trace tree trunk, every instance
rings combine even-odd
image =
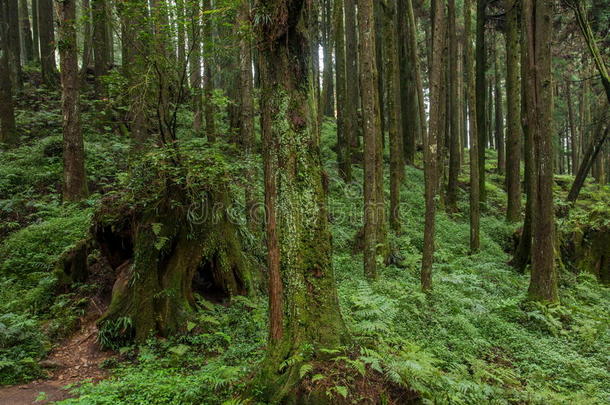
[[[81,71],[81,76],[85,78],[92,61],[93,43],[92,31],[91,16],[90,0],[82,0],[81,14],[83,18],[83,49]],[[126,60],[123,60],[124,65],[125,64]]]
[[[360,91],[360,85],[358,69],[359,60],[358,51],[358,45],[356,27],[356,11],[355,0],[335,0],[336,1],[344,1],[346,46],[346,83],[349,83],[346,89],[345,122],[345,133],[350,145],[351,152],[358,152],[359,146],[359,129],[358,110],[361,106]]]
[[[185,29],[187,26],[185,18],[185,11],[184,0],[177,0],[175,6],[176,13],[177,43],[177,59],[180,70],[186,70],[187,68],[186,40]],[[184,84],[188,86],[187,82]]]
[[[322,29],[324,37],[323,42],[324,67],[323,76],[323,102],[324,116],[333,117],[335,116],[335,92],[333,79],[334,75],[333,58],[332,11],[331,0],[322,0]]]
[[[9,51],[8,39],[7,8],[6,0],[0,1],[0,144],[3,143],[13,147],[17,142],[17,133],[15,123],[15,119],[9,63],[8,57]]]
[[[31,0],[32,8],[32,25],[33,47],[33,60],[36,62],[40,62],[40,47],[39,24],[39,0]]]
[[[352,181],[351,159],[352,145],[351,137],[348,131],[346,113],[348,108],[347,94],[349,86],[355,87],[352,82],[348,85],[346,73],[347,65],[346,56],[344,24],[344,13],[343,0],[335,1],[334,16],[335,54],[336,65],[335,68],[336,76],[337,120],[338,158],[339,173],[345,182],[348,183]]]
[[[578,138],[578,134],[576,128],[576,123],[574,114],[574,110],[571,89],[571,84],[569,79],[566,79],[565,83],[566,91],[566,95],[568,111],[568,119],[570,135],[569,140],[570,138],[570,150],[572,174],[576,176],[579,164],[578,144],[579,146]]]
[[[421,76],[419,61],[417,35],[417,25],[413,9],[412,0],[407,0],[407,14],[409,34],[409,46],[410,52],[409,56],[415,75],[416,88],[419,116],[419,132],[417,141],[424,143],[427,136],[426,113],[423,91],[423,84]]]
[[[519,64],[519,24],[520,0],[506,0],[505,4],[507,21],[506,32],[506,77],[507,111],[506,156],[506,180],[507,202],[507,222],[517,222],[521,216],[521,183],[520,179],[521,143],[520,107]]]
[[[377,164],[378,152],[380,148],[381,132],[378,91],[375,34],[375,24],[372,0],[358,0],[358,9],[360,84],[362,95],[362,110],[364,149],[364,271],[366,276],[370,278],[376,278],[377,274],[376,264],[377,260],[378,230],[381,215],[384,208],[377,200],[378,196],[377,189]]]
[[[497,165],[499,174],[504,174],[505,165],[504,130],[503,104],[501,88],[501,76],[499,60],[499,50],[494,37],[494,95],[495,117],[495,144],[497,151]]]
[[[458,53],[458,46],[456,20],[456,11],[455,0],[449,0],[448,5],[449,39],[449,111],[450,123],[449,146],[449,170],[447,190],[446,207],[449,212],[457,212],[457,200],[458,176],[460,168],[460,128],[459,117],[461,113],[459,106],[458,75],[458,66],[459,62]]]
[[[421,273],[421,282],[422,290],[427,291],[432,288],[432,267],[434,251],[435,217],[438,178],[437,157],[439,142],[439,135],[443,123],[441,119],[443,96],[441,85],[443,68],[441,63],[445,37],[444,3],[440,0],[433,0],[434,16],[433,24],[430,84],[430,126],[427,139],[424,145],[425,205],[425,220],[423,253]]]
[[[239,40],[240,56],[240,139],[243,145],[246,157],[252,167],[254,163],[254,143],[255,139],[254,130],[254,111],[253,88],[252,59],[252,50],[250,40],[250,35],[252,28],[250,25],[250,7],[249,0],[241,0],[238,11],[238,22],[241,35]],[[254,233],[257,231],[256,214],[256,201],[255,197],[256,183],[256,171],[253,167],[248,169],[247,180],[245,187],[245,201],[246,217],[249,229]]]
[[[487,84],[486,75],[487,63],[485,26],[486,10],[487,0],[476,0],[477,9],[476,18],[476,99],[478,146],[478,157],[479,161],[478,165],[479,175],[479,199],[482,204],[486,203],[485,172],[485,152],[487,141],[488,130],[486,117],[487,111]]]
[[[62,197],[66,201],[77,201],[86,197],[88,193],[84,159],[84,149],[80,118],[79,81],[77,54],[76,23],[75,0],[65,0],[56,4],[59,21],[59,38],[62,45],[59,49],[60,53],[60,59],[62,94],[63,130],[63,157],[64,165],[63,176],[64,180]]]
[[[205,131],[207,139],[211,142],[215,141],[216,137],[215,106],[213,102],[214,86],[214,82],[215,56],[212,21],[212,15],[206,15],[203,22],[204,38],[204,58],[205,62],[204,73],[205,98],[204,101]],[[203,0],[209,3],[203,10],[210,11],[212,8],[211,0]]]
[[[610,77],[601,53],[598,47],[592,30],[589,24],[585,7],[585,4],[583,0],[572,0],[569,4],[574,10],[579,27],[594,60],[594,62],[599,73],[605,92],[609,105],[610,103]]]
[[[418,138],[419,124],[418,102],[416,88],[415,69],[417,67],[412,65],[409,33],[408,23],[407,4],[408,0],[398,0],[397,7],[397,30],[399,49],[400,79],[401,109],[401,115],[403,146],[404,163],[414,166],[416,147],[416,139]]]
[[[469,136],[470,144],[470,199],[469,203],[470,225],[470,249],[471,253],[476,253],[480,247],[480,225],[479,172],[479,164],[478,153],[479,143],[477,117],[477,99],[478,95],[475,90],[474,54],[470,37],[472,21],[472,0],[466,0],[464,5],[465,9],[464,13],[465,23],[464,50],[464,59],[466,78],[466,94],[468,102],[468,120],[470,132]]]
[[[384,54],[385,56],[384,65],[387,66],[386,75],[386,86],[388,91],[387,98],[387,107],[389,118],[388,126],[390,147],[390,226],[395,232],[400,232],[400,188],[401,182],[404,177],[404,167],[402,159],[402,146],[400,106],[401,101],[399,67],[398,46],[396,36],[396,25],[395,21],[396,13],[396,7],[395,0],[386,0],[381,3],[383,7],[384,16],[383,23],[383,34],[385,50]]]
[[[567,201],[572,204],[576,201],[588,175],[597,157],[601,151],[605,142],[608,137],[607,114],[608,108],[605,107],[597,122],[596,128],[593,136],[589,143],[588,147],[583,155],[582,160],[567,198]],[[606,129],[604,131],[604,125],[606,125]]]
[[[91,0],[92,2],[93,39],[94,61],[94,71],[96,90],[100,98],[105,96],[105,86],[102,80],[102,76],[105,76],[108,72],[109,65],[107,43],[108,32],[107,31],[108,28],[106,7],[106,0]]]
[[[54,86],[56,83],[56,74],[55,49],[54,24],[53,19],[53,0],[38,0],[39,33],[40,37],[41,68],[43,80],[47,86]]]
[[[263,0],[262,4],[269,15],[268,21],[259,25],[259,47],[261,54],[262,101],[266,207],[268,215],[267,234],[269,261],[270,336],[266,359],[261,369],[260,380],[266,387],[263,394],[270,403],[290,403],[297,400],[300,366],[314,358],[320,359],[325,356],[318,348],[332,348],[346,342],[346,330],[341,316],[332,266],[330,237],[324,186],[324,174],[321,163],[319,134],[316,130],[317,117],[310,46],[308,42],[309,28],[306,2],[302,0]],[[299,360],[285,367],[280,366],[286,359],[301,356]],[[312,353],[303,355],[303,346],[312,347]]]
[[[27,0],[19,0],[19,12],[21,33],[22,47],[23,60],[27,63],[32,62],[34,58],[33,53],[33,49],[32,34],[30,26],[29,13],[27,2]]]
[[[189,23],[187,27],[187,35],[189,54],[189,69],[190,85],[192,90],[193,100],[193,131],[196,136],[200,136],[201,132],[203,117],[202,79],[201,64],[201,14],[200,2],[190,3],[187,13],[189,13]]]
[[[552,125],[553,100],[552,98],[551,73],[552,4],[551,0],[525,0],[524,4],[525,28],[527,32],[528,55],[527,62],[528,84],[533,84],[533,91],[527,93],[534,99],[528,99],[528,123],[533,131],[534,147],[534,158],[535,196],[533,208],[532,235],[532,266],[528,297],[533,300],[548,302],[558,302],[557,273],[555,266],[555,232],[553,198]]]
[[[7,3],[8,43],[9,49],[9,65],[11,73],[10,79],[11,79],[14,89],[19,90],[22,85],[21,45],[20,34],[19,5],[19,0],[5,0]]]

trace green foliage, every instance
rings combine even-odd
[[[41,376],[41,370],[37,361],[46,351],[45,340],[36,321],[26,316],[10,313],[0,315],[0,385],[17,383],[24,379],[29,379]]]

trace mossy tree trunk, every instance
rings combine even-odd
[[[185,330],[186,323],[196,306],[195,293],[200,293],[205,298],[215,300],[252,292],[255,278],[251,263],[244,255],[236,226],[230,219],[226,211],[206,212],[198,218],[188,214],[191,205],[180,188],[170,184],[165,195],[148,211],[123,213],[120,208],[108,215],[105,208],[101,210],[95,223],[94,234],[103,254],[117,273],[109,308],[98,322],[100,326],[100,341],[107,345],[116,345],[133,340],[142,341],[152,335],[168,336]],[[211,194],[204,207],[228,207],[230,202],[226,193]]]
[[[270,403],[289,401],[297,396],[300,366],[307,361],[325,357],[319,349],[337,347],[346,341],[346,331],[340,312],[335,281],[331,264],[331,247],[324,184],[326,176],[322,169],[317,116],[318,112],[309,41],[310,30],[306,0],[261,0],[258,6],[264,8],[269,18],[259,25],[259,49],[261,53],[261,63],[264,161],[269,273],[270,333],[267,354],[259,378],[265,387],[264,396]],[[289,366],[281,367],[282,363],[290,359]]]
[[[457,79],[458,75],[458,66],[459,62],[458,53],[458,44],[456,22],[456,9],[455,0],[449,0],[448,5],[449,43],[449,78],[449,110],[450,123],[449,146],[449,167],[446,202],[446,207],[449,212],[457,212],[457,198],[458,178],[460,167],[460,126],[459,122],[460,110],[458,97],[459,93],[458,89],[459,83]]]
[[[347,93],[347,88],[354,85],[350,82],[348,85],[346,73],[347,66],[345,42],[344,17],[344,13],[343,0],[335,1],[334,10],[334,23],[335,55],[336,64],[335,68],[336,78],[337,119],[338,159],[339,172],[344,181],[348,183],[352,181],[351,159],[352,145],[351,134],[350,136],[351,127],[348,127],[347,112],[348,108]]]
[[[10,145],[16,144],[17,140],[17,133],[16,129],[13,99],[8,56],[9,49],[7,31],[6,16],[4,4],[0,2],[0,142]]]

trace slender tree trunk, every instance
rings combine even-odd
[[[377,91],[380,119],[380,132],[381,142],[380,147],[382,151],[385,146],[386,118],[386,98],[384,82],[385,84],[385,67],[383,64],[383,37],[382,33],[383,25],[383,14],[380,1],[374,1],[373,6],[375,34],[375,41],[376,45],[375,50],[375,58],[377,66]]]
[[[108,41],[107,40],[108,35],[107,10],[106,0],[92,0],[93,41],[94,61],[94,72],[96,88],[99,98],[104,97],[106,92],[102,77],[108,73],[109,63],[108,57],[109,51],[107,48]]]
[[[7,5],[6,0],[1,0],[0,3],[0,144],[5,144],[9,146],[14,146],[17,142],[17,134],[16,130],[14,108],[8,56],[9,52],[8,37],[7,10]]]
[[[343,0],[335,1],[334,10],[335,57],[336,63],[335,69],[336,75],[337,116],[337,130],[339,162],[339,173],[346,183],[352,182],[351,157],[351,152],[352,146],[351,137],[348,132],[348,128],[346,114],[348,108],[347,93],[347,86],[353,86],[352,82],[348,85],[346,73],[347,68],[344,25],[344,13]]]
[[[506,77],[507,111],[506,158],[506,179],[507,201],[507,222],[517,222],[521,216],[521,186],[520,177],[521,145],[520,105],[519,64],[519,26],[520,0],[505,0],[507,22],[506,35]]]
[[[21,34],[22,46],[23,60],[27,63],[32,62],[34,58],[33,55],[33,49],[32,34],[30,26],[29,11],[28,7],[27,0],[19,0],[19,13]]]
[[[424,142],[426,138],[427,134],[426,116],[425,111],[423,89],[423,84],[421,76],[418,51],[417,38],[417,25],[413,9],[412,0],[407,0],[407,19],[409,34],[409,54],[410,66],[412,66],[412,70],[415,74],[415,87],[417,95],[419,118],[419,133],[417,139],[420,142]]]
[[[608,137],[608,120],[607,113],[608,109],[606,106],[600,115],[592,138],[583,156],[575,178],[568,195],[567,201],[572,204],[576,201],[588,175],[593,165],[601,151],[605,142]],[[604,126],[606,127],[604,131]]]
[[[355,0],[334,0],[337,1],[343,1],[344,5],[345,19],[345,35],[346,57],[346,83],[349,84],[346,89],[345,122],[345,135],[350,145],[350,152],[358,152],[359,146],[359,130],[360,126],[358,120],[358,110],[361,104],[360,93],[360,84],[358,70],[359,59],[358,54],[358,48],[356,24],[356,11]]]
[[[476,100],[478,144],[478,156],[479,162],[478,166],[479,172],[479,199],[483,205],[486,201],[485,174],[485,153],[488,131],[486,115],[487,99],[487,84],[486,75],[487,63],[485,26],[486,10],[487,0],[476,0],[477,7],[476,20]]]
[[[478,251],[480,247],[480,224],[479,173],[478,164],[479,166],[478,152],[479,142],[477,120],[477,99],[478,95],[475,90],[474,53],[472,47],[471,35],[472,17],[472,0],[466,0],[464,4],[465,9],[464,14],[465,21],[464,52],[465,56],[464,60],[466,77],[466,89],[468,104],[468,121],[470,132],[469,136],[470,150],[470,203],[469,207],[470,221],[470,250],[473,254]]]
[[[81,12],[83,19],[83,50],[81,71],[81,75],[84,79],[90,66],[92,61],[93,43],[91,16],[90,0],[82,0],[82,8]],[[123,64],[125,64],[125,60],[123,60]]]
[[[19,0],[6,0],[8,5],[7,10],[8,35],[9,57],[9,66],[12,74],[10,75],[14,89],[19,90],[22,85],[22,75],[21,52],[20,27],[19,10]]]
[[[386,84],[388,92],[387,97],[387,108],[389,116],[388,126],[390,147],[390,225],[395,232],[400,232],[400,187],[401,181],[404,176],[404,165],[402,159],[402,146],[400,106],[401,99],[398,49],[395,18],[396,16],[396,0],[386,0],[382,2],[384,15],[383,24],[383,32],[385,51],[384,53],[385,57],[384,63],[387,67],[386,74]]]
[[[375,23],[373,5],[373,0],[358,0],[359,56],[360,83],[362,95],[362,109],[364,148],[364,271],[366,276],[370,278],[376,278],[377,274],[376,264],[377,260],[378,230],[383,214],[383,203],[378,200],[378,152],[381,148],[379,144],[381,139],[381,128],[379,106],[377,65],[376,60]]]
[[[401,100],[400,104],[401,116],[404,163],[414,165],[417,135],[419,124],[418,103],[417,98],[414,66],[411,66],[409,43],[409,34],[407,14],[407,0],[398,0],[397,5],[397,23],[396,27],[399,50],[400,80],[399,79],[400,87]]]
[[[187,68],[186,40],[185,28],[187,27],[185,16],[185,11],[184,0],[177,0],[175,8],[176,12],[176,20],[177,42],[177,56],[179,65],[181,70]],[[188,86],[188,83],[184,84]]]
[[[197,1],[189,4],[188,10],[189,16],[189,23],[187,27],[187,32],[188,48],[190,53],[189,62],[189,68],[190,84],[193,96],[193,131],[196,136],[201,135],[203,102],[202,93],[201,50],[201,3]]]
[[[494,74],[494,95],[495,117],[495,143],[497,151],[497,165],[499,174],[504,174],[505,165],[504,130],[503,104],[501,88],[501,76],[499,60],[499,50],[494,37]]]
[[[270,278],[270,337],[266,360],[263,365],[260,378],[266,388],[264,394],[271,403],[297,402],[299,374],[302,364],[310,360],[310,355],[279,371],[281,362],[302,352],[304,346],[313,347],[313,356],[320,357],[319,348],[332,348],[346,342],[347,334],[341,315],[331,261],[331,246],[318,133],[309,126],[317,121],[312,64],[308,38],[307,9],[305,0],[264,0],[263,4],[270,17],[268,22],[260,25],[261,75],[263,82],[263,133],[265,172],[265,190],[268,218],[267,226]]]
[[[32,8],[32,26],[33,48],[33,60],[36,62],[40,62],[40,46],[39,25],[39,10],[38,12],[39,4],[39,0],[31,0]]]
[[[527,61],[528,84],[533,84],[533,91],[527,93],[535,98],[528,99],[528,123],[533,131],[534,157],[535,197],[533,207],[532,236],[532,264],[530,284],[528,291],[529,298],[537,301],[554,302],[558,301],[557,276],[555,265],[555,233],[553,197],[552,126],[552,98],[551,73],[552,4],[551,0],[525,0],[523,12],[525,19],[526,36],[528,52]]]
[[[448,211],[453,212],[457,212],[457,198],[458,176],[460,168],[460,128],[459,117],[461,112],[459,106],[459,85],[458,78],[459,68],[458,47],[455,0],[449,0],[448,5],[449,39],[449,100],[450,120],[449,153],[449,169],[446,205]]]
[[[566,89],[566,95],[568,110],[568,120],[570,133],[570,137],[571,161],[572,174],[576,176],[579,164],[578,144],[579,145],[575,119],[570,80],[566,79],[565,85]]]
[[[249,0],[241,0],[238,11],[238,22],[241,35],[239,44],[240,48],[240,115],[240,139],[243,144],[245,150],[245,154],[251,166],[253,167],[254,145],[254,111],[253,88],[252,55],[250,36],[252,29],[250,25],[250,7]],[[256,173],[254,169],[248,169],[247,180],[245,187],[245,200],[246,216],[249,229],[254,232],[257,230],[256,217],[255,181]]]
[[[334,76],[333,55],[332,14],[332,9],[331,0],[322,0],[322,26],[324,38],[323,43],[324,66],[323,79],[323,98],[324,116],[335,117],[335,99]]]
[[[62,94],[63,128],[64,171],[63,196],[64,201],[78,201],[88,195],[84,161],[84,149],[80,118],[79,83],[77,56],[76,23],[75,0],[66,0],[56,3],[59,22],[59,38],[62,44],[60,48],[60,59]]]
[[[41,60],[41,66],[43,81],[49,86],[54,86],[56,83],[56,74],[55,49],[54,24],[53,19],[53,0],[38,0],[40,46]]]
[[[432,267],[434,251],[435,219],[437,187],[438,181],[437,177],[438,173],[437,163],[438,159],[439,134],[443,123],[441,119],[443,96],[441,85],[443,71],[441,63],[445,37],[444,4],[441,0],[433,0],[434,16],[433,24],[430,84],[430,126],[427,139],[424,144],[425,205],[425,220],[423,254],[421,273],[421,282],[422,290],[427,291],[432,288]]]
[[[599,73],[607,98],[609,104],[610,102],[610,77],[602,55],[598,48],[597,43],[592,30],[589,24],[585,7],[585,4],[583,0],[573,0],[569,2],[575,13],[578,24],[582,34],[594,60],[595,65]]]
[[[214,49],[212,19],[211,14],[203,17],[205,20],[203,24],[204,36],[204,57],[205,63],[204,72],[205,76],[204,77],[205,95],[204,99],[205,131],[207,139],[212,142],[216,139],[215,107],[213,102],[214,86],[215,53]],[[206,0],[204,0],[204,4],[207,1],[210,3],[205,7],[205,10],[211,10],[212,8],[211,0]]]

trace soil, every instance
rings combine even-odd
[[[69,385],[76,385],[83,382],[96,382],[108,377],[108,371],[100,367],[101,363],[105,360],[116,357],[116,354],[110,351],[102,351],[97,342],[97,331],[96,321],[105,310],[108,303],[108,293],[105,288],[100,287],[98,294],[90,297],[89,306],[86,316],[80,320],[80,329],[70,337],[57,344],[46,359],[40,362],[41,366],[47,371],[48,378],[35,381],[22,385],[7,387],[0,387],[0,405],[13,405],[48,404],[71,397],[70,392],[64,388]],[[96,284],[104,287],[106,283],[95,279]]]

